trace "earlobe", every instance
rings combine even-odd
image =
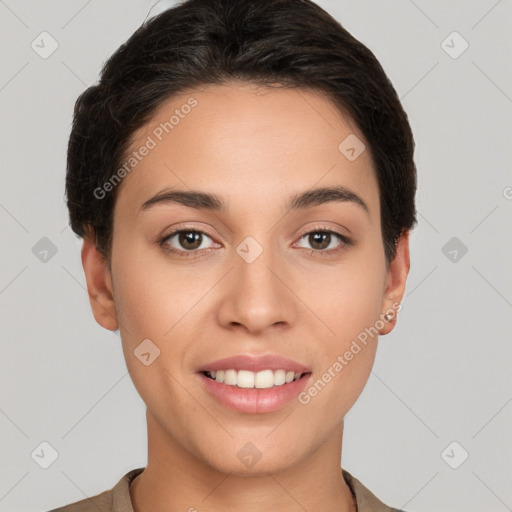
[[[84,270],[91,307],[95,318],[98,324],[107,329],[112,331],[118,328],[118,322],[114,299],[111,275],[105,257],[99,252],[94,243],[90,238],[84,236],[81,254],[81,259]]]
[[[385,335],[392,331],[396,323],[398,312],[398,306],[401,302],[405,290],[407,278],[410,268],[409,237],[410,230],[407,230],[400,238],[397,244],[395,256],[388,269],[388,277],[382,305],[383,309],[382,313],[384,326],[380,331],[380,335]]]

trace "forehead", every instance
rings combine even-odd
[[[362,134],[350,118],[343,115],[321,92],[284,88],[271,88],[244,83],[232,82],[183,92],[167,99],[155,111],[150,121],[133,134],[131,145],[123,161],[132,160],[133,166],[120,185],[116,209],[139,207],[144,201],[164,188],[198,189],[224,196],[227,204],[250,201],[256,207],[282,201],[282,196],[316,187],[344,185],[362,195],[372,211],[378,201],[378,187],[369,149]]]

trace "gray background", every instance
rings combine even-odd
[[[512,110],[512,1],[331,0],[318,2],[376,54],[393,83],[410,118],[417,145],[416,158],[419,175],[417,202],[419,225],[411,236],[411,269],[397,327],[390,335],[381,338],[373,373],[360,399],[347,415],[342,464],[385,502],[408,511],[512,511],[512,388],[511,384],[512,232],[511,114]],[[28,1],[0,0],[0,105],[1,177],[0,200],[0,299],[2,334],[0,364],[0,511],[43,511],[110,489],[128,470],[146,465],[145,407],[128,376],[118,336],[97,326],[90,311],[80,259],[80,244],[68,227],[64,196],[65,157],[74,101],[84,88],[96,82],[102,62],[141,24],[155,0],[106,0]],[[52,55],[43,59],[30,45],[46,30],[60,45]],[[44,470],[34,453],[45,440],[59,453],[56,461]],[[448,55],[461,50],[461,39],[445,38],[456,30],[470,45],[458,58]],[[57,252],[41,253],[42,237],[50,239]],[[456,470],[463,459],[463,449],[470,455]]]

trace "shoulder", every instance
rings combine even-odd
[[[130,482],[145,469],[143,468],[136,468],[125,474],[112,488],[94,496],[53,509],[50,512],[133,512],[129,491]]]
[[[356,478],[347,471],[343,469],[342,472],[344,478],[356,499],[357,507],[358,512],[406,512],[406,511],[390,507],[384,503],[378,498]]]
[[[95,496],[91,497],[59,507],[48,512],[113,512],[113,504],[112,489],[101,493]]]

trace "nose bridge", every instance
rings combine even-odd
[[[230,278],[229,297],[224,297],[223,305],[221,309],[221,320],[224,324],[229,323],[243,324],[250,331],[258,331],[277,323],[290,323],[294,321],[296,312],[292,294],[285,285],[287,273],[282,260],[272,241],[272,232],[260,236],[261,243],[254,237],[248,236],[237,246],[233,255],[234,267]]]

